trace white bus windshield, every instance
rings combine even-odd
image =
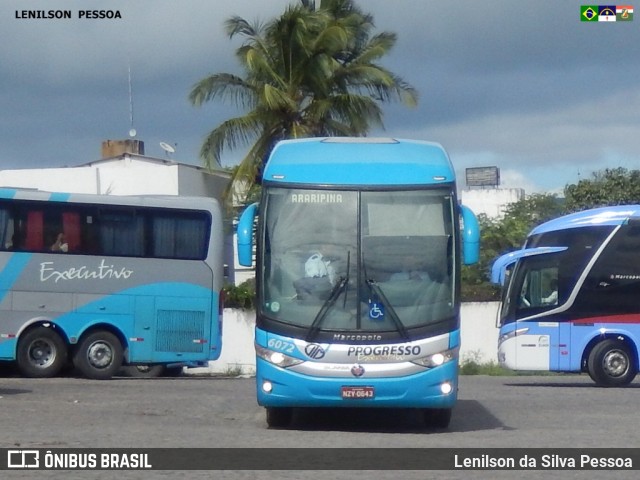
[[[262,289],[264,301],[260,308],[266,317],[285,323],[331,331],[399,331],[442,321],[454,315],[454,259],[453,204],[451,192],[447,189],[388,191],[360,191],[271,188],[266,195]]]

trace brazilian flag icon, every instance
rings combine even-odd
[[[594,22],[598,22],[598,5],[586,5],[581,7],[580,17],[581,21]]]

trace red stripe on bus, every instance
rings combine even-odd
[[[633,313],[635,314],[627,314],[613,315],[598,317],[591,317],[575,319],[570,322],[576,324],[580,324],[609,323],[640,323],[640,314]]]

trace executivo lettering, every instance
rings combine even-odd
[[[99,265],[94,268],[86,266],[76,267],[72,267],[65,270],[56,270],[54,266],[54,262],[42,262],[40,268],[40,282],[52,281],[57,284],[60,281],[81,280],[98,279],[96,280],[113,279],[129,279],[134,272],[124,267],[118,269],[113,265],[107,265],[103,258]]]

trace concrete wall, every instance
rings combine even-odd
[[[255,374],[254,330],[255,326],[255,312],[229,309],[225,309],[223,324],[223,344],[221,357],[216,361],[210,362],[209,368],[190,369],[188,373],[228,373],[241,370],[243,374],[250,375]],[[474,360],[480,363],[496,361],[497,349],[498,330],[495,325],[498,302],[487,303],[466,303],[462,305],[461,314],[461,334],[462,342],[460,354],[462,361],[469,360]]]
[[[496,188],[492,189],[461,190],[459,195],[461,203],[468,207],[477,215],[482,213],[487,215],[490,218],[501,218],[504,214],[504,210],[507,205],[514,203],[523,199],[525,195],[524,190],[519,188],[503,189]]]
[[[0,186],[4,187],[36,189],[53,192],[62,191],[69,191],[73,193],[94,194],[98,193],[97,188],[99,181],[99,177],[95,169],[85,167],[79,168],[56,168],[34,169],[0,170]]]

